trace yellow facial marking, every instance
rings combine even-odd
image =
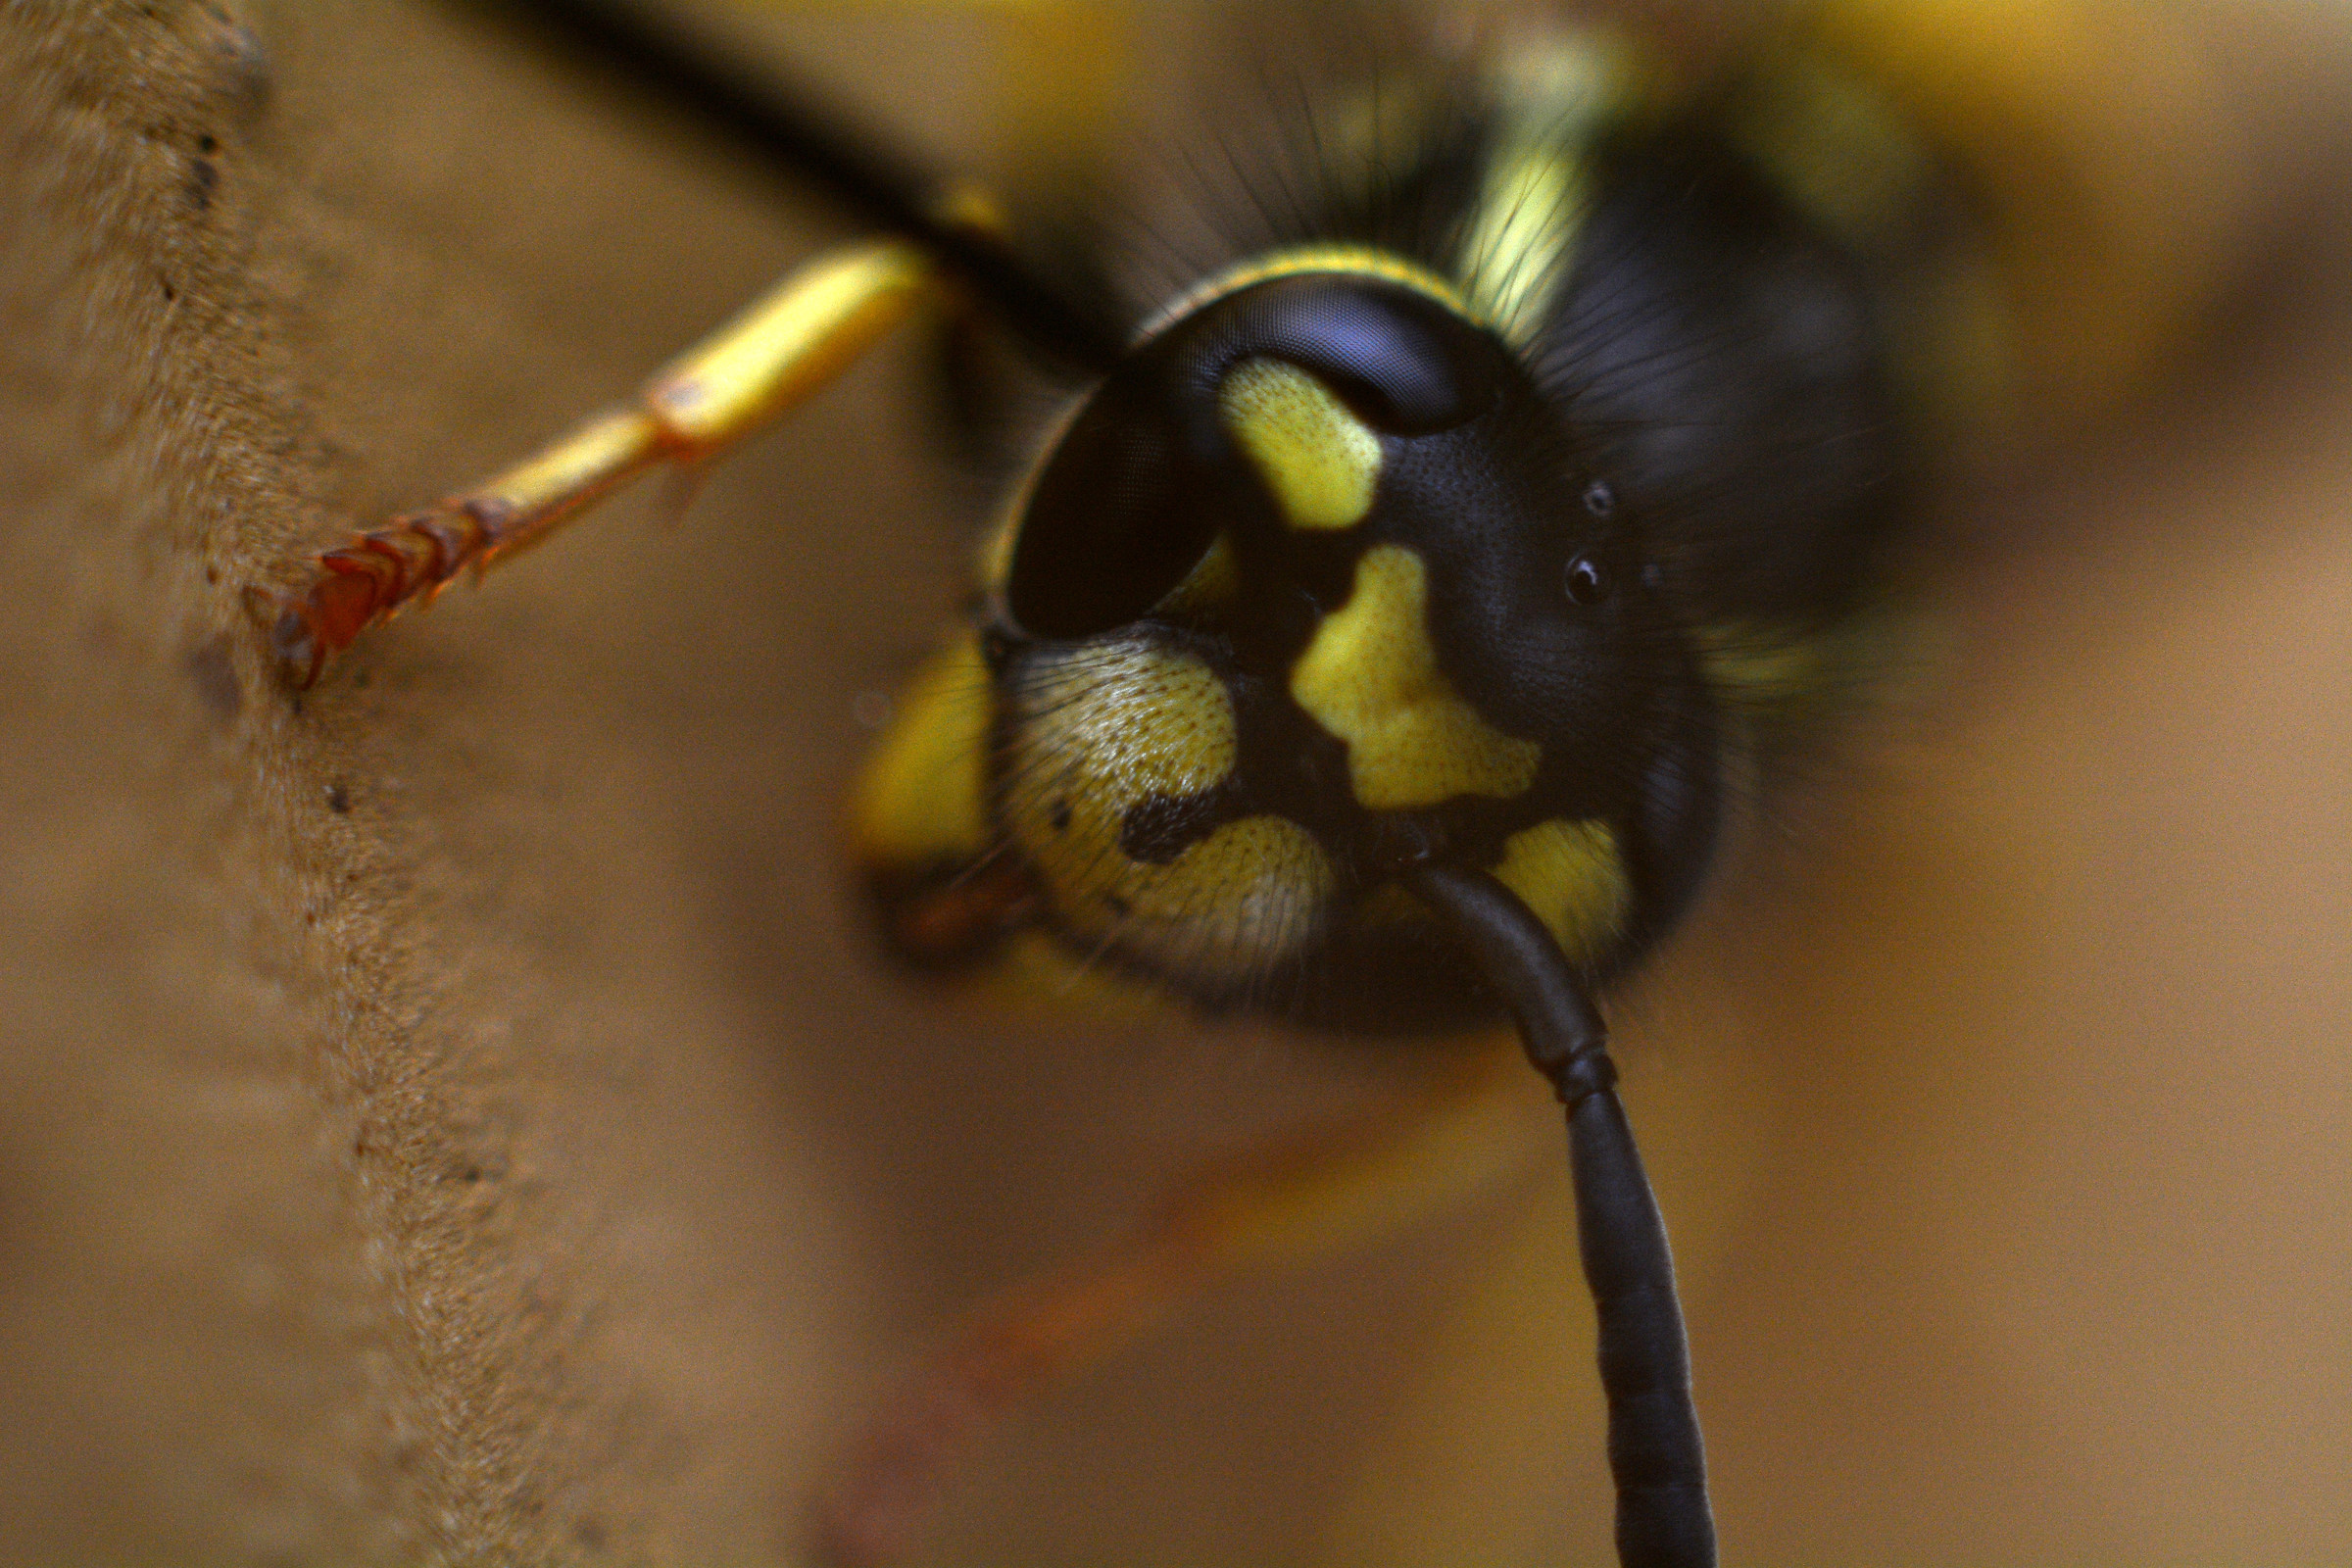
[[[1519,896],[1551,931],[1568,956],[1579,961],[1605,950],[1619,933],[1630,898],[1630,885],[1610,828],[1603,822],[1552,819],[1507,838],[1504,857],[1494,874]]]
[[[1294,951],[1312,933],[1335,877],[1327,855],[1302,826],[1273,815],[1257,815],[1221,825],[1164,866],[1132,863],[1122,880],[1125,913],[1114,916],[1120,946],[1191,973],[1240,978]]]
[[[989,677],[972,635],[966,631],[920,666],[901,697],[853,795],[848,821],[856,854],[868,867],[917,866],[970,860],[986,852],[990,839],[984,794],[983,766],[993,715]]]
[[[1163,864],[1133,858],[1120,844],[1128,811],[1148,802],[1177,800],[1210,791],[1231,772],[1237,754],[1237,728],[1229,696],[1218,677],[1199,659],[1141,639],[1077,647],[1023,680],[1009,710],[1009,772],[1004,805],[1005,827],[1047,889],[1055,923],[1065,935],[1115,944],[1123,951],[1198,974],[1244,976],[1295,950],[1313,932],[1334,878],[1328,858],[1303,828],[1261,814],[1222,824]]]
[[[1237,727],[1229,696],[1213,671],[1199,658],[1138,637],[1093,641],[1030,662],[1010,703],[1014,809],[1020,809],[1049,795],[1104,817],[1114,838],[1119,815],[1146,796],[1186,796],[1215,787],[1231,769],[1237,753]]]
[[[1468,793],[1509,800],[1534,782],[1541,759],[1540,745],[1500,734],[1455,692],[1439,668],[1427,629],[1425,569],[1418,555],[1401,547],[1382,544],[1359,559],[1351,596],[1343,608],[1327,615],[1291,675],[1291,694],[1327,731],[1348,743],[1351,787],[1359,803],[1373,811],[1423,808]]]
[[[1226,427],[1243,447],[1274,492],[1289,525],[1300,529],[1339,529],[1353,526],[1369,511],[1383,459],[1377,436],[1341,402],[1322,381],[1296,367],[1269,359],[1255,358],[1245,361],[1228,374],[1219,391],[1220,414]]]

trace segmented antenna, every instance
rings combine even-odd
[[[1688,1346],[1663,1221],[1614,1087],[1617,1077],[1598,1011],[1549,932],[1515,894],[1489,873],[1424,864],[1405,873],[1409,889],[1450,922],[1516,1020],[1527,1054],[1566,1106],[1582,1265],[1598,1319],[1598,1362],[1608,1409],[1608,1454],[1617,1492],[1616,1544],[1622,1568],[1714,1568],[1718,1556],[1705,1482],[1703,1446],[1690,1390]]]

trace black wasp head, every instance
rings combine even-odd
[[[1630,957],[1695,875],[1714,824],[1710,722],[1690,647],[1648,583],[1639,519],[1616,502],[1560,408],[1506,343],[1439,283],[1396,264],[1295,268],[1236,282],[1152,334],[1080,407],[1027,487],[997,585],[997,811],[1062,934],[1124,957],[1205,1001],[1263,997],[1280,973],[1399,972],[1412,992],[1459,1008],[1461,989],[1404,957],[1429,932],[1394,884],[1402,865],[1425,858],[1496,872],[1552,923],[1575,957],[1598,970]]]
[[[1236,369],[1258,359],[1310,375],[1370,428],[1402,439],[1458,428],[1493,412],[1513,367],[1499,345],[1438,298],[1396,281],[1305,272],[1230,291],[1177,319],[1114,371],[1083,409],[1037,478],[1021,525],[1004,596],[1009,614],[1030,635],[1080,638],[1127,624],[1148,613],[1174,590],[1224,530],[1251,519],[1279,525],[1225,394]]]

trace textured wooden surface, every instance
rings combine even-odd
[[[831,860],[832,808],[861,743],[858,705],[918,654],[955,590],[954,512],[913,455],[903,363],[880,364],[710,481],[681,524],[636,502],[367,646],[300,705],[267,679],[237,594],[317,543],[483,469],[630,383],[827,232],[700,148],[515,59],[420,0],[53,4],[0,9],[0,1558],[12,1561],[791,1560],[799,1488],[885,1378],[958,1304],[1114,1229],[1201,1152],[1383,1100],[1419,1070],[1163,1026],[1138,1037],[950,1010],[870,965]],[[2341,296],[2341,67],[2308,15],[2222,51],[2255,144],[2248,224],[2286,224],[2267,332],[2047,483],[1979,503],[1946,608],[1967,680],[1713,910],[1632,1012],[1669,1202],[1701,1240],[1690,1313],[1732,1560],[2330,1561],[2352,1549],[2351,1139],[2352,545],[2343,322],[2295,302]],[[1178,1330],[1071,1389],[988,1458],[944,1526],[957,1561],[1591,1561],[1606,1531],[1565,1298],[1557,1194],[1542,1183],[1352,1263],[1224,1292]],[[926,82],[914,129],[942,137],[985,112],[966,29],[903,18],[823,45],[832,65]]]

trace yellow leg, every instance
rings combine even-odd
[[[428,603],[465,567],[479,570],[541,540],[610,493],[659,465],[699,463],[801,403],[841,373],[940,287],[934,265],[915,246],[878,240],[838,250],[795,271],[746,312],[654,376],[634,403],[595,416],[548,447],[475,487],[319,556],[308,586],[289,596],[261,596],[259,607],[271,616],[271,651],[292,683],[309,686],[329,655],[348,646],[362,631],[412,604]]]
[[[941,1492],[954,1459],[983,1429],[1051,1380],[1103,1358],[1220,1279],[1260,1267],[1300,1263],[1366,1242],[1465,1198],[1525,1164],[1529,1077],[1515,1051],[1491,1051],[1439,1090],[1345,1136],[1264,1154],[1203,1173],[1154,1223],[1114,1250],[1036,1282],[977,1313],[866,1430],[833,1484],[817,1500],[814,1522],[819,1558],[837,1568],[877,1568],[903,1554]]]

